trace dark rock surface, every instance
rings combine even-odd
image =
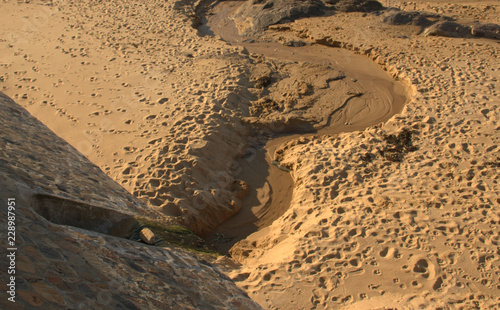
[[[294,21],[299,18],[325,15],[329,11],[335,10],[345,12],[370,12],[382,10],[383,6],[378,1],[372,0],[326,0],[322,1],[318,0],[251,0],[242,5],[235,15],[235,20],[242,35],[253,35],[264,30],[269,26],[275,24]]]
[[[241,35],[249,36],[257,34],[272,25],[294,21],[300,18],[321,16],[333,11],[346,12],[374,12],[373,14],[380,15],[382,22],[392,25],[412,25],[421,27],[425,35],[453,37],[466,37],[471,35],[493,39],[500,39],[500,25],[489,23],[485,24],[477,23],[471,27],[462,25],[453,21],[453,18],[434,13],[421,11],[405,11],[395,8],[384,8],[382,4],[375,0],[260,0],[250,0],[243,4],[235,13],[234,20]]]
[[[177,248],[150,246],[137,242],[71,226],[58,225],[48,221],[39,214],[40,192],[44,193],[43,208],[50,208],[56,197],[67,203],[60,206],[66,208],[77,200],[81,201],[82,209],[87,202],[117,212],[145,216],[149,216],[148,208],[106,175],[77,151],[4,94],[0,93],[0,199],[4,205],[0,210],[0,221],[3,227],[2,238],[7,241],[7,201],[15,198],[16,241],[11,246],[16,248],[16,303],[7,300],[7,293],[0,300],[0,309],[262,309],[215,267],[191,253]],[[7,292],[9,264],[9,259],[1,259],[0,274],[2,291]],[[61,213],[59,219],[67,216]]]
[[[393,25],[413,25],[422,27],[424,35],[452,37],[468,37],[473,36],[500,40],[500,25],[489,23],[484,24],[480,23],[477,23],[471,26],[463,25],[453,20],[453,18],[433,13],[417,11],[404,11],[394,8],[389,8],[382,13],[382,22]]]
[[[427,27],[442,19],[447,19],[441,15],[432,13],[415,11],[403,11],[396,9],[392,8],[385,11],[382,17],[382,22],[393,25],[414,25],[418,26]]]
[[[374,0],[327,0],[327,4],[333,4],[336,10],[344,12],[371,12],[381,10],[385,7],[379,2]]]
[[[443,22],[437,23],[429,27],[424,31],[424,35],[452,37],[465,37],[470,35],[471,31],[470,27],[462,25],[458,23],[450,21],[445,21]]]
[[[500,25],[494,24],[492,23],[482,24],[479,23],[472,26],[472,35],[478,37],[483,37],[487,38],[500,40]]]
[[[267,1],[257,0],[247,1],[236,13],[235,21],[244,27],[243,31],[239,30],[245,35],[251,35],[259,32],[265,29],[270,25],[285,22],[290,22],[303,17],[320,16],[325,13],[325,7],[324,3],[318,0],[307,0],[303,1],[297,0],[271,0]]]

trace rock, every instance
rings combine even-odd
[[[254,88],[262,89],[266,87],[272,83],[272,80],[270,76],[264,76],[257,78],[254,82]]]
[[[386,11],[383,15],[382,20],[385,23],[393,25],[414,25],[418,26],[427,27],[431,25],[437,21],[441,19],[449,19],[446,17],[442,17],[441,15],[432,13],[415,11],[402,11],[397,9],[391,8]]]
[[[286,172],[290,172],[292,171],[288,168],[284,166],[278,165],[278,168],[283,171]]]
[[[250,81],[254,83],[254,87],[257,88],[261,89],[266,87],[272,84],[272,79],[273,71],[268,65],[264,64],[257,64],[252,70],[251,72]]]
[[[249,187],[247,183],[241,180],[236,180],[232,183],[231,187],[231,191],[235,193],[237,198],[242,199],[246,197],[248,193],[249,189]]]
[[[463,37],[467,36],[471,34],[471,28],[467,26],[464,26],[455,22],[449,21],[445,21],[433,25],[424,30],[424,35],[427,36],[431,35],[434,36],[457,37]]]
[[[293,47],[301,47],[307,45],[307,43],[303,41],[299,40],[291,40],[289,41],[283,42],[283,45]]]
[[[141,240],[147,244],[152,245],[156,244],[155,243],[155,236],[153,232],[148,228],[143,228],[140,232],[140,236]]]
[[[335,40],[329,36],[328,36],[316,40],[315,43],[318,44],[327,46],[332,47],[336,47],[338,48],[342,46],[342,42]]]
[[[479,24],[479,23],[472,26],[471,31],[472,35],[478,37],[483,37],[487,38],[500,40],[500,25],[495,24],[491,23],[485,24]]]
[[[255,0],[246,2],[236,13],[234,19],[242,35],[252,35],[264,30],[271,25],[286,22],[291,22],[299,18],[304,17],[319,16],[324,14],[324,3],[318,0],[307,0],[303,1],[295,0]]]
[[[346,12],[371,12],[381,10],[385,7],[379,2],[374,0],[327,0],[327,4],[334,4],[335,9],[339,11]]]

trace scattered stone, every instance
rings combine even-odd
[[[276,166],[281,170],[285,172],[291,172],[291,169],[288,168],[284,166],[280,165]]]
[[[254,88],[256,88],[260,89],[264,88],[268,86],[272,83],[272,80],[270,76],[262,76],[258,78],[257,78],[254,83]]]
[[[154,245],[155,243],[155,236],[153,232],[148,228],[143,228],[140,232],[140,237],[143,242],[150,245]]]
[[[273,70],[267,65],[263,64],[259,64],[253,68],[251,74],[250,81],[254,83],[254,88],[262,89],[272,84],[273,78],[272,79],[273,74]]]
[[[247,183],[241,180],[234,180],[231,186],[231,191],[235,193],[235,194],[238,198],[242,199],[247,196],[249,189],[249,187]]]
[[[273,100],[268,97],[263,97],[256,101],[252,102],[252,105],[249,110],[251,116],[259,116],[264,113],[266,115],[270,113],[275,111],[279,111],[281,108],[281,106]]]
[[[401,162],[403,159],[405,154],[418,150],[418,147],[413,145],[413,132],[406,128],[403,128],[399,134],[395,135],[394,134],[388,135],[384,135],[384,139],[387,143],[387,147],[382,151],[381,150],[381,155],[385,157],[387,160],[395,162]]]
[[[283,43],[283,45],[293,47],[301,47],[307,45],[306,42],[299,40],[291,40]]]

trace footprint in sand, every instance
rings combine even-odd
[[[397,250],[397,249],[389,247],[385,247],[382,251],[379,252],[379,255],[383,258],[389,259],[390,258],[400,258],[400,256]]]
[[[412,271],[415,275],[420,276],[426,279],[431,280],[435,279],[437,273],[435,264],[433,263],[429,260],[425,258],[420,258],[413,264]]]

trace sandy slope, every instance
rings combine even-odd
[[[151,246],[128,238],[129,232],[123,231],[123,217],[139,216],[149,218],[154,217],[149,207],[134,197],[68,144],[11,99],[0,92],[0,199],[6,203],[0,210],[0,237],[8,242],[9,247],[1,250],[6,259],[0,260],[0,308],[9,310],[28,309],[261,309],[227,277],[193,252],[170,246]],[[119,228],[124,234],[116,234],[108,229],[120,220]]]
[[[247,131],[237,120],[249,100],[241,100],[248,92],[238,84],[243,77],[245,59],[240,56],[241,48],[234,48],[208,37],[201,41],[179,2],[150,1],[147,6],[140,2],[100,2],[63,1],[57,6],[42,6],[38,4],[5,4],[7,18],[2,19],[2,62],[3,90],[75,147],[136,196],[146,201],[154,209],[171,216],[183,215],[182,221],[195,231],[202,232],[213,227],[237,211],[239,205],[231,181],[231,161],[245,149],[245,142],[238,137]]]
[[[333,16],[298,20],[285,33],[271,30],[265,35],[275,40],[284,35],[309,42],[331,36],[347,49],[366,55],[407,86],[413,97],[401,113],[384,124],[359,132],[303,138],[278,147],[276,160],[290,169],[295,186],[289,209],[270,226],[241,241],[230,251],[242,267],[226,270],[235,282],[266,309],[350,308],[355,309],[439,307],[485,308],[500,303],[499,263],[498,130],[499,45],[496,40],[424,37],[417,26],[392,26],[380,23],[380,17],[358,13],[339,13]],[[204,234],[240,209],[243,186],[237,179],[234,162],[262,141],[250,139],[249,119],[252,106],[260,96],[251,78],[256,66],[268,63],[240,47],[231,46],[212,36],[199,36],[191,24],[195,22],[193,1],[65,1],[55,6],[42,6],[37,3],[3,3],[0,52],[2,91],[12,97],[150,207]],[[382,4],[454,15],[469,23],[474,19],[499,23],[497,2],[467,3],[392,2]],[[384,136],[401,133],[402,128],[410,129],[415,150],[406,154],[401,162],[391,162],[380,153],[392,147]]]

